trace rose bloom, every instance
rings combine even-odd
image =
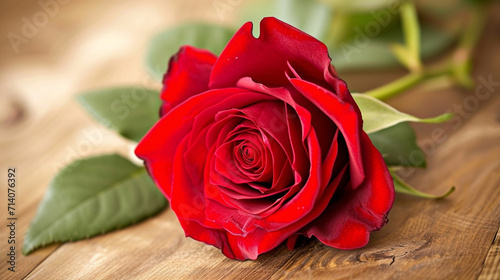
[[[137,156],[144,160],[150,175],[167,198],[187,236],[220,248],[227,257],[241,260],[254,259],[287,240],[288,248],[293,248],[299,235],[309,237],[314,236],[324,244],[341,249],[352,249],[362,247],[368,243],[370,232],[379,229],[385,224],[394,199],[393,181],[382,157],[362,128],[363,118],[344,81],[339,79],[331,63],[326,46],[318,40],[289,25],[274,18],[266,18],[261,21],[259,38],[252,37],[252,23],[244,24],[230,41],[219,57],[205,50],[184,45],[171,60],[163,81],[161,118],[140,142],[136,150]]]

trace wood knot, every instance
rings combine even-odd
[[[25,119],[26,115],[26,108],[22,101],[19,98],[12,94],[0,93],[0,127],[5,128],[10,128],[21,123]]]

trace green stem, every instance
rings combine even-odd
[[[421,82],[427,80],[438,77],[443,76],[449,75],[452,69],[448,67],[447,68],[434,70],[430,70],[419,72],[410,73],[394,81],[375,89],[369,91],[364,93],[378,99],[383,100],[397,95],[415,86]]]
[[[474,48],[478,42],[486,20],[485,13],[485,5],[477,4],[471,5],[471,18],[467,25],[453,56],[454,64],[454,69],[453,73],[458,83],[462,86],[468,88],[473,88],[474,83],[470,75],[471,73],[472,56]]]
[[[425,193],[418,190],[414,188],[405,182],[398,176],[395,173],[393,168],[389,168],[389,170],[394,181],[395,192],[402,193],[424,198],[436,199],[440,199],[444,198],[448,196],[455,191],[455,187],[453,186],[445,193],[441,195],[434,195]]]
[[[411,71],[416,72],[420,71],[422,69],[422,65],[420,57],[420,46],[421,40],[420,35],[420,27],[416,9],[413,1],[407,1],[402,4],[400,10],[401,10],[402,26],[404,32],[406,48],[407,48],[409,57],[408,58],[408,65]]]
[[[397,95],[423,82],[434,78],[448,76],[453,76],[459,84],[465,87],[469,87],[473,86],[473,82],[470,76],[471,60],[473,50],[477,43],[485,23],[485,4],[474,4],[471,9],[472,11],[471,19],[468,23],[465,31],[456,50],[452,61],[447,63],[443,68],[433,70],[422,68],[419,52],[420,32],[418,25],[415,8],[412,2],[405,2],[401,8],[406,43],[405,47],[411,57],[407,62],[409,67],[412,72],[390,83],[369,91],[365,93],[375,98],[383,100]]]

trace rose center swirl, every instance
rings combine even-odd
[[[231,109],[219,112],[211,129],[206,137],[212,139],[218,139],[213,145],[214,155],[209,161],[210,183],[218,188],[226,201],[245,209],[245,204],[252,200],[260,200],[263,209],[268,207],[286,194],[291,187],[297,184],[301,177],[298,173],[307,172],[307,164],[300,166],[303,170],[297,171],[293,163],[294,155],[289,127],[290,118],[287,114],[287,105],[280,101],[266,101],[257,103],[241,109]],[[255,210],[252,205],[251,213]],[[292,118],[293,121],[299,118]]]

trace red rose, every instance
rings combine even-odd
[[[182,47],[170,62],[168,71],[164,78],[162,117],[138,145],[135,153],[144,160],[151,176],[168,199],[187,236],[220,248],[227,257],[239,259],[254,259],[287,240],[289,247],[293,247],[298,235],[315,236],[326,245],[342,249],[354,249],[366,245],[371,231],[380,229],[385,223],[394,198],[393,182],[382,157],[363,130],[361,114],[344,82],[340,80],[330,62],[326,46],[314,38],[274,18],[265,18],[261,22],[259,39],[252,36],[252,23],[246,23],[234,36],[218,58],[207,51],[188,46]]]

